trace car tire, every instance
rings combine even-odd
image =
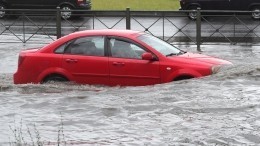
[[[73,14],[71,10],[73,10],[73,7],[69,5],[66,4],[66,5],[59,6],[61,7],[59,8],[63,11],[68,11],[66,12],[61,12],[61,15],[62,19],[66,19],[64,20],[69,19],[71,19]]]
[[[6,18],[6,11],[2,10],[7,8],[6,7],[6,6],[0,3],[0,19],[4,18],[5,16]]]
[[[255,19],[260,19],[260,7],[255,7],[251,10],[253,11],[252,14],[252,18]]]
[[[188,12],[188,15],[189,19],[194,20],[198,19],[197,18],[197,11],[198,7],[196,6],[192,6],[187,9],[193,12]]]
[[[43,80],[42,84],[43,83],[58,82],[64,82],[68,81],[68,79],[60,75],[51,75],[47,77]]]

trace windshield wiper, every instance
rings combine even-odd
[[[180,54],[184,54],[188,52],[181,50],[179,51],[182,51],[178,53]]]
[[[171,53],[166,55],[166,57],[170,56],[181,55],[185,53],[181,51],[178,53]]]
[[[171,54],[167,54],[166,57],[170,56],[174,56],[180,54],[178,53],[169,53]]]
[[[166,57],[173,56],[181,55],[186,53],[186,52],[181,50],[179,53],[171,53],[166,55]]]

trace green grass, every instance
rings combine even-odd
[[[172,10],[178,10],[180,6],[179,4],[179,0],[92,0],[92,9],[95,10],[124,10],[128,7],[132,10]]]

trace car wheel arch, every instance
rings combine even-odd
[[[39,83],[43,82],[48,76],[55,75],[59,75],[65,78],[69,81],[73,80],[72,79],[72,77],[69,72],[61,68],[51,68],[49,69],[44,71],[38,76],[37,81]]]
[[[0,2],[0,5],[2,5],[6,7],[7,9],[9,7],[7,3],[5,2]]]
[[[186,79],[201,77],[202,75],[198,72],[194,70],[190,69],[181,69],[179,70],[178,70],[172,73],[168,81],[174,81]]]
[[[173,81],[177,81],[184,80],[188,79],[195,78],[194,76],[186,74],[185,74],[178,76],[171,80]]]
[[[69,81],[69,79],[65,76],[61,74],[55,73],[51,73],[53,74],[50,74],[44,77],[41,82],[42,83],[48,82],[49,80],[62,81]]]
[[[7,4],[6,4],[2,2],[0,2],[0,7],[3,7],[0,9],[4,8],[2,9],[7,9],[8,8]],[[0,18],[2,18],[6,17],[6,11],[1,11],[5,13],[1,15]]]
[[[248,10],[252,10],[256,7],[260,7],[260,3],[253,3],[248,6]]]
[[[64,3],[61,3],[57,6],[61,8],[63,6],[67,5],[73,7],[71,8],[75,8],[75,7],[72,3],[66,2],[62,2]]]
[[[194,10],[195,7],[196,9],[199,8],[201,8],[201,5],[197,3],[193,3],[187,6],[187,10]]]

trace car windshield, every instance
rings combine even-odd
[[[170,56],[182,54],[183,52],[175,47],[164,41],[160,39],[150,35],[144,34],[146,35],[142,35],[137,38],[151,47],[155,49],[162,54],[166,56]]]

